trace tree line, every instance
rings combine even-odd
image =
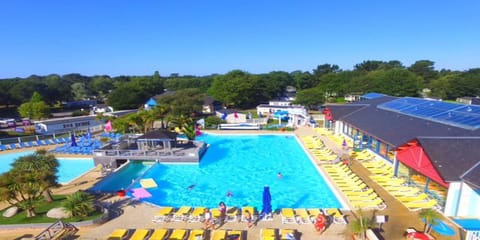
[[[157,70],[153,75],[143,76],[123,76],[111,77],[107,75],[91,76],[84,76],[76,73],[63,75],[53,74],[46,76],[33,75],[26,78],[13,78],[0,80],[0,105],[7,106],[18,106],[30,100],[36,91],[48,106],[60,106],[62,102],[95,98],[100,102],[105,101],[116,110],[137,108],[143,105],[150,97],[163,93],[166,89],[174,91],[193,88],[202,94],[209,94],[229,107],[243,109],[254,107],[269,100],[281,97],[287,86],[294,86],[297,91],[297,103],[312,107],[348,94],[363,94],[369,92],[377,92],[395,96],[419,96],[425,93],[427,97],[433,97],[448,100],[454,100],[458,97],[468,96],[472,97],[480,95],[480,68],[475,68],[463,71],[455,71],[446,69],[436,70],[433,61],[427,60],[419,60],[409,66],[405,66],[399,61],[394,60],[390,61],[367,60],[355,65],[352,70],[343,70],[334,64],[325,64],[319,65],[311,71],[273,71],[268,73],[254,74],[239,70],[233,70],[225,74],[214,74],[206,76],[181,76],[175,73],[168,76],[161,76]]]

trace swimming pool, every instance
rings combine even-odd
[[[211,144],[199,164],[155,164],[144,173],[142,178],[153,178],[159,187],[147,189],[153,196],[142,200],[161,206],[199,206],[216,207],[219,201],[224,201],[227,205],[240,207],[245,205],[254,206],[261,209],[263,188],[267,184],[270,188],[272,199],[272,205],[274,209],[286,207],[325,208],[342,208],[341,204],[326,182],[296,139],[294,135],[222,135],[204,134],[196,139]],[[118,172],[114,178],[119,179],[131,179],[131,172],[128,167]],[[132,184],[131,180],[125,185],[117,185],[115,180],[109,180],[114,185],[109,188],[118,190]],[[277,178],[277,172],[282,172],[283,178]],[[133,188],[140,187],[139,183],[133,183]],[[228,192],[232,193],[233,197],[227,197]],[[194,186],[190,191],[187,187]]]
[[[90,170],[94,167],[94,163],[92,158],[56,158],[59,162],[58,181],[60,183],[67,183],[71,181],[85,173]],[[19,157],[34,153],[34,151],[26,151],[24,152],[20,152],[4,154],[0,154],[0,174],[9,171],[11,167],[11,163]]]

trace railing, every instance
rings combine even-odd
[[[75,234],[78,230],[75,226],[69,223],[65,223],[60,220],[51,225],[34,238],[36,240],[45,240],[58,239],[63,236],[66,235],[71,235]]]
[[[72,131],[67,131],[65,132],[59,132],[48,135],[38,135],[26,136],[10,138],[6,138],[0,139],[0,144],[7,144],[25,142],[31,141],[35,141],[47,139],[52,139],[62,137],[69,137],[72,133]],[[103,126],[92,126],[94,127],[90,127],[90,131],[93,133],[97,133],[103,131]],[[86,134],[88,130],[85,127],[85,129],[73,131],[76,135]]]
[[[178,157],[180,158],[186,156],[193,157],[197,156],[197,152],[195,151],[181,151],[153,150],[115,150],[111,149],[113,150],[97,150],[93,151],[93,155],[96,157],[149,157],[153,157],[157,156],[164,157],[168,156],[173,157]]]

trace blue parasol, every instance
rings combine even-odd
[[[86,138],[87,137],[89,139],[91,139],[92,135],[89,127],[87,130]]]
[[[270,216],[272,211],[271,198],[271,196],[270,191],[268,186],[266,186],[264,187],[263,196],[263,202],[262,215],[265,216]]]
[[[75,137],[73,133],[71,135],[71,145],[72,147],[76,147],[77,145]]]

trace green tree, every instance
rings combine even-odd
[[[136,83],[126,82],[118,83],[116,87],[108,96],[107,100],[107,104],[117,110],[131,109],[135,109],[144,104],[150,95],[137,88]]]
[[[113,91],[113,80],[108,76],[95,76],[90,83],[90,89],[92,89],[93,93],[99,96],[99,99],[103,99],[112,89]]]
[[[205,120],[205,126],[208,127],[215,127],[222,123],[222,119],[217,116],[208,116]]]
[[[409,67],[408,69],[412,72],[419,76],[423,79],[425,84],[428,84],[437,77],[438,73],[434,68],[434,62],[429,60],[418,60]]]
[[[453,100],[459,97],[463,97],[467,96],[471,97],[480,96],[480,68],[475,69],[471,69],[458,75],[453,76],[450,81],[448,92],[448,98]]]
[[[265,85],[259,87],[259,77],[250,74],[239,70],[234,70],[222,76],[215,76],[211,87],[208,92],[212,96],[216,99],[224,103],[226,106],[231,107],[246,108],[251,107],[255,105],[258,94],[262,92],[262,89],[264,89]]]
[[[62,207],[73,216],[87,217],[88,216],[95,211],[94,204],[94,196],[88,193],[81,191],[77,191],[71,195],[66,198],[62,203]]]
[[[31,97],[30,101],[22,104],[17,109],[20,115],[21,116],[26,118],[35,119],[40,119],[48,117],[49,113],[49,108],[47,104],[42,100],[42,98],[38,92],[34,92]]]
[[[64,101],[67,101],[73,98],[73,96],[70,85],[68,82],[63,80],[59,75],[55,74],[51,74],[46,77],[45,80],[47,94],[41,95],[43,96],[46,103],[50,105],[59,104]]]
[[[295,102],[296,104],[300,104],[308,107],[309,108],[323,104],[325,100],[325,95],[323,90],[319,88],[312,88],[308,89],[305,89],[297,92],[297,94]]]
[[[355,71],[359,71],[368,72],[372,71],[379,70],[383,67],[384,63],[383,61],[373,60],[367,60],[355,65],[354,68]]]
[[[76,82],[71,85],[71,90],[74,96],[74,100],[82,100],[86,99],[86,98],[88,94],[85,84],[80,82]]]
[[[153,114],[155,120],[160,120],[161,122],[161,128],[166,128],[165,119],[166,117],[169,113],[169,107],[162,105],[157,105],[153,110],[152,108]]]
[[[58,185],[56,173],[57,173],[59,164],[56,158],[52,155],[47,155],[45,151],[38,151],[33,154],[20,157],[13,162],[11,170],[1,175],[0,176],[0,199],[20,208],[25,210],[28,218],[36,215],[35,210],[35,205],[40,201],[43,194],[51,188]]]
[[[432,225],[436,224],[440,219],[440,214],[435,210],[431,208],[426,208],[428,209],[423,209],[418,213],[418,217],[423,221],[425,222],[424,228],[424,232],[429,233],[430,233]]]
[[[201,112],[205,96],[205,94],[201,92],[197,89],[191,88],[187,88],[176,91],[172,94],[160,95],[157,99],[158,106],[161,106],[167,109],[167,110],[159,108],[153,111],[161,115],[162,111],[165,112],[165,111],[174,118],[182,115],[189,116],[193,114]]]
[[[306,89],[315,87],[317,83],[313,77],[309,72],[303,72],[298,70],[296,71],[290,73],[290,74],[294,83],[296,84],[294,84],[298,91],[299,90]]]
[[[334,65],[328,64],[321,64],[323,65],[318,65],[316,69],[313,70],[313,75],[318,78],[319,78],[326,74],[332,73],[336,73],[341,71],[340,67],[338,65],[332,64]]]

